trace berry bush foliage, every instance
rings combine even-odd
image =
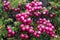
[[[59,0],[55,1],[57,0],[52,1],[52,0],[49,1],[49,0],[48,1],[46,0],[47,1],[46,6],[43,1],[39,0],[41,1],[37,0],[30,0],[32,1],[28,0],[23,0],[25,1],[21,0],[0,0],[0,40],[60,40],[59,37],[60,39],[59,35],[60,36],[59,32],[60,34],[59,30],[60,32],[60,5]]]

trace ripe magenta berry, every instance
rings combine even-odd
[[[23,28],[24,26],[24,24],[22,24],[21,23],[20,28]]]
[[[10,29],[9,28],[8,33],[11,33],[13,31]]]
[[[22,34],[20,34],[20,38],[25,38],[25,36],[22,32]]]
[[[11,35],[13,35],[14,37],[15,34],[14,30],[13,32],[12,30]]]
[[[37,31],[34,31],[33,35],[36,37],[37,35]]]
[[[30,28],[29,25],[26,25],[25,28],[27,32]]]
[[[29,31],[28,32],[32,34],[34,31],[33,29],[29,29]]]
[[[25,27],[22,27],[21,29],[23,32],[26,31]]]

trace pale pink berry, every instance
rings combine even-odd
[[[9,28],[8,33],[11,33],[13,31],[10,29]]]
[[[10,34],[8,34],[8,38],[9,38],[13,35]]]
[[[30,38],[29,37],[26,33],[25,38],[26,39]]]
[[[38,34],[35,36],[39,38],[41,36]]]
[[[37,31],[37,35],[38,33],[40,36],[41,32],[42,31]]]

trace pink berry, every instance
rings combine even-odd
[[[30,29],[34,29],[32,25],[30,28]]]
[[[12,28],[8,26],[7,25],[7,30],[10,30]]]
[[[44,22],[42,21],[38,22],[41,24]]]
[[[31,8],[29,11],[30,12],[32,12]]]
[[[50,27],[54,30],[55,29],[54,26],[52,26]]]
[[[4,4],[5,3],[7,2],[4,0]]]
[[[25,38],[26,39],[30,38],[29,37],[26,33]]]
[[[28,21],[25,19],[24,18],[23,23],[26,23]]]
[[[25,28],[27,31],[30,29],[29,25],[26,25]]]
[[[41,28],[44,29],[45,27],[46,26],[42,25]]]
[[[38,6],[42,6],[42,2],[38,2]]]
[[[17,12],[17,9],[15,8],[14,12]]]
[[[20,29],[24,32],[25,31],[25,27],[23,27]]]
[[[49,27],[53,25],[50,23],[45,24]]]
[[[8,33],[11,33],[13,31],[10,29],[9,28]]]
[[[45,13],[47,12],[43,12],[43,15],[47,14]]]
[[[47,31],[45,32],[48,34],[51,32]]]
[[[36,10],[39,8],[35,7],[33,8]]]
[[[32,21],[31,18],[28,18],[27,21],[28,24],[31,24]]]
[[[29,6],[28,10],[33,9],[31,8],[33,7]]]
[[[46,22],[43,22],[43,24],[46,24]]]
[[[49,31],[53,31],[53,29],[51,28],[49,28]]]
[[[38,33],[36,37],[38,37],[39,39],[40,35],[39,36]]]
[[[47,13],[50,11],[48,10],[43,10]]]
[[[39,30],[40,26],[40,25],[38,25],[37,27]]]
[[[8,38],[9,38],[13,35],[10,34],[8,34]]]
[[[24,34],[20,34],[21,39],[22,38],[25,38],[25,35]]]
[[[18,8],[22,7],[21,6],[20,2],[18,5]]]
[[[39,24],[39,21],[35,22],[38,24]]]
[[[51,36],[53,39],[55,35],[53,34]]]
[[[42,31],[37,31],[37,35],[38,33],[40,36],[41,32]]]
[[[34,5],[35,3],[33,0],[31,4]]]
[[[8,12],[9,10],[9,8],[5,8],[5,11]]]
[[[41,15],[41,12],[36,12],[40,15]]]
[[[37,3],[35,3],[34,6],[37,6]]]
[[[23,28],[24,26],[24,24],[22,24],[21,23],[20,28]]]
[[[8,6],[10,3],[11,2],[7,2]]]
[[[35,31],[33,29],[29,29],[29,33],[33,34],[32,33]]]
[[[20,8],[17,8],[17,11],[20,11]]]
[[[43,31],[42,28],[37,29],[42,32]]]
[[[21,17],[21,14],[17,14],[16,17],[17,18]]]
[[[19,17],[22,19],[20,20],[24,20],[24,16]]]
[[[38,20],[42,21],[44,19],[41,18]]]
[[[37,32],[36,30],[33,34],[36,38],[37,35]]]
[[[54,17],[51,13],[50,16],[52,19]]]
[[[42,6],[41,6],[37,8],[39,9],[37,10],[42,10]]]
[[[24,18],[28,18],[28,15],[24,15]]]
[[[15,33],[13,30],[11,33],[14,37]]]
[[[47,27],[45,27],[45,30],[48,31],[50,29]]]

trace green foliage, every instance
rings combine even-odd
[[[26,2],[26,0],[22,1],[24,0],[11,0],[11,7],[14,7],[12,6],[17,7],[18,5],[18,3],[25,4]]]

